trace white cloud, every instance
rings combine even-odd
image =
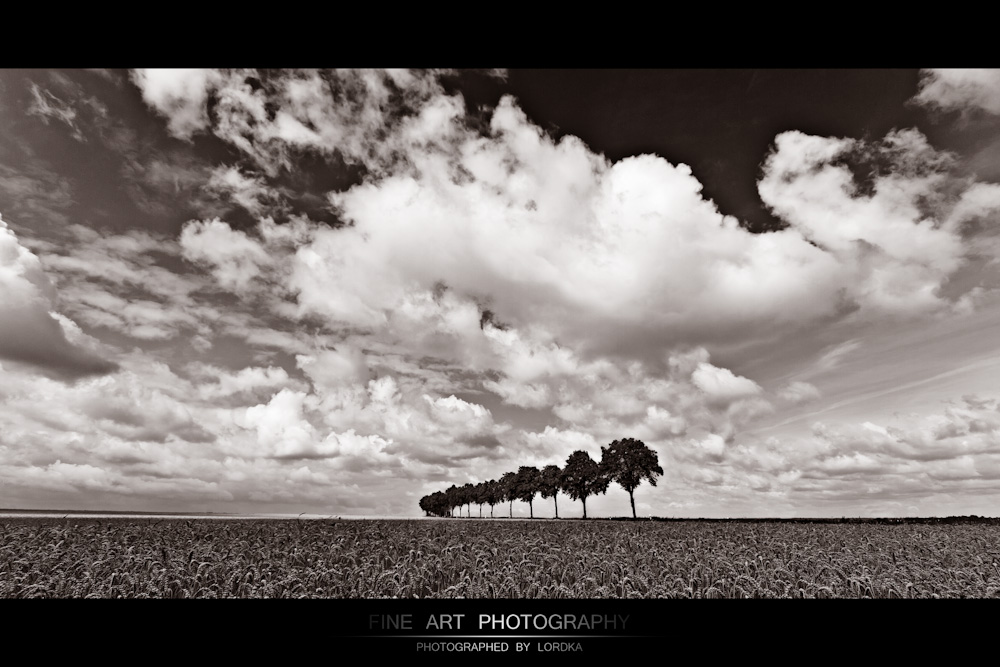
[[[762,392],[761,387],[750,379],[736,375],[727,369],[717,367],[704,362],[699,364],[692,375],[692,382],[709,396],[710,400],[726,403],[742,398],[756,395]]]
[[[782,133],[775,140],[776,149],[767,159],[758,189],[764,202],[806,239],[818,245],[839,267],[838,285],[848,299],[870,313],[910,314],[935,310],[947,305],[938,292],[946,280],[963,262],[966,249],[956,224],[949,213],[956,200],[943,194],[948,188],[963,187],[946,172],[951,158],[934,150],[917,130],[894,131],[875,145],[854,140],[817,137],[794,131]],[[863,162],[875,158],[891,162],[892,167],[872,180],[869,193],[863,190],[845,162],[849,158]]]
[[[815,400],[821,397],[821,392],[813,385],[807,382],[799,381],[793,381],[781,388],[777,393],[778,398],[793,404],[803,403]]]
[[[220,74],[212,70],[198,69],[161,69],[135,69],[131,73],[132,80],[141,90],[144,101],[168,119],[168,128],[173,135],[182,139],[190,139],[192,135],[207,128],[209,121],[206,105],[210,91],[220,80]]]
[[[977,108],[993,114],[1000,114],[1000,69],[926,69],[921,71],[920,91],[913,100],[922,104],[947,110],[959,109],[964,110]]]
[[[106,373],[114,369],[114,364],[104,360],[78,335],[76,345],[67,338],[67,332],[60,322],[70,322],[56,316],[56,291],[46,275],[37,256],[21,246],[13,232],[0,216],[0,358],[14,362],[26,364],[59,377],[73,379],[88,375]]]
[[[259,216],[281,198],[274,188],[267,185],[261,176],[247,176],[239,167],[222,165],[212,170],[210,178],[205,187],[209,190],[226,197],[243,208],[252,215]]]
[[[321,350],[311,355],[296,355],[297,364],[312,381],[317,392],[340,388],[367,384],[371,376],[364,353],[358,347],[342,344],[336,349]]]
[[[541,384],[521,383],[504,378],[498,381],[487,380],[483,382],[484,388],[502,397],[506,403],[526,408],[543,408],[552,405],[552,395],[547,384]]]
[[[272,396],[270,402],[246,409],[244,417],[240,424],[256,430],[258,443],[261,448],[256,452],[260,455],[293,458],[305,457],[319,453],[316,446],[320,442],[314,426],[305,418],[304,409],[305,393],[283,389]]]
[[[594,460],[600,461],[602,443],[589,432],[570,429],[562,429],[547,425],[542,432],[522,432],[519,436],[522,454],[517,459],[519,465],[533,465],[537,467],[552,464],[564,466],[569,455],[574,451],[581,450],[588,452]]]
[[[281,165],[290,166],[289,150],[310,150],[325,154],[337,153],[348,162],[384,163],[394,161],[393,146],[378,137],[389,133],[407,116],[442,91],[435,71],[420,73],[402,70],[287,71],[280,76],[261,74],[253,70],[134,70],[130,77],[142,92],[145,101],[168,119],[168,127],[175,136],[187,139],[197,132],[209,129],[241,150],[266,172],[274,174]],[[211,119],[206,108],[211,95],[215,100],[215,109]]]
[[[217,313],[193,294],[214,284],[208,276],[194,272],[183,272],[166,268],[182,254],[177,241],[158,234],[134,230],[120,234],[101,233],[97,230],[79,225],[71,225],[58,231],[59,249],[54,248],[41,258],[47,272],[55,281],[59,292],[61,309],[83,326],[108,328],[140,340],[172,340],[184,335],[201,337],[195,340],[204,341],[218,321]]]
[[[203,364],[193,364],[191,368],[198,380],[197,390],[200,397],[207,400],[260,391],[272,391],[294,383],[282,367],[247,367],[235,372]]]
[[[191,261],[209,266],[222,286],[237,291],[246,289],[261,272],[262,268],[271,261],[266,251],[255,241],[242,232],[231,228],[228,224],[216,218],[208,221],[192,221],[185,226],[179,240],[185,257]]]
[[[724,438],[717,434],[709,434],[701,440],[693,441],[694,446],[701,452],[714,459],[721,459],[725,452],[725,442]]]
[[[493,113],[485,136],[467,125],[459,98],[446,95],[433,76],[363,71],[330,75],[306,71],[276,76],[251,91],[244,73],[229,73],[220,90],[232,92],[231,106],[220,106],[217,133],[248,152],[265,151],[272,165],[289,145],[349,155],[369,169],[363,183],[329,196],[349,227],[331,228],[304,223],[294,241],[268,239],[266,231],[282,228],[265,220],[257,233],[239,232],[220,220],[188,223],[183,236],[187,257],[213,267],[221,283],[239,292],[260,276],[294,296],[302,315],[317,315],[334,324],[415,334],[421,345],[447,347],[445,340],[472,355],[477,304],[487,304],[498,320],[520,329],[536,326],[571,349],[627,350],[648,360],[664,354],[654,341],[685,340],[708,341],[740,331],[744,337],[774,336],[778,328],[860,310],[864,317],[937,311],[950,305],[939,290],[964,261],[968,248],[959,231],[960,218],[993,209],[994,195],[972,196],[976,186],[949,177],[950,156],[935,151],[916,130],[896,131],[875,144],[788,132],[779,136],[760,183],[761,197],[792,226],[780,232],[752,235],[706,200],[690,169],[648,154],[611,163],[571,136],[556,142],[529,121],[511,98],[503,98]],[[540,384],[508,374],[489,387],[522,406],[539,407],[552,398]],[[889,161],[890,170],[872,180],[870,195],[858,190],[846,159]],[[258,112],[266,102],[278,108],[273,122]],[[240,182],[261,183],[256,175],[239,172]],[[440,318],[463,316],[449,331]],[[444,301],[434,296],[442,284],[448,288]]]

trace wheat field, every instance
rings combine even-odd
[[[693,521],[676,522],[547,520],[311,520],[55,519],[0,519],[0,598],[422,598],[525,599],[558,598],[1000,598],[1000,525],[978,523],[792,523]]]

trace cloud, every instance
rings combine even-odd
[[[793,404],[798,404],[816,400],[820,398],[822,394],[815,386],[807,382],[799,381],[793,381],[781,388],[777,393],[778,398]]]
[[[235,290],[245,289],[258,274],[262,266],[268,264],[270,260],[265,250],[244,233],[232,230],[228,225],[217,218],[209,221],[195,221],[185,226],[180,241],[186,257],[195,262],[211,266],[214,274],[223,287]]]
[[[318,392],[333,390],[340,388],[367,384],[371,376],[364,353],[359,348],[349,345],[339,345],[337,349],[321,350],[309,355],[297,355],[296,360],[298,365],[310,379]]]
[[[145,213],[165,217],[176,216],[190,211],[219,210],[221,205],[213,199],[218,195],[209,188],[211,171],[209,166],[187,153],[176,151],[157,151],[141,143],[135,146],[117,147],[122,159],[121,174],[126,183],[126,188],[135,205]]]
[[[578,450],[586,451],[596,460],[600,460],[602,442],[598,441],[590,432],[571,429],[562,429],[547,425],[541,432],[526,431],[518,435],[521,452],[517,465],[532,465],[538,467],[551,464],[563,466],[571,453]]]
[[[693,446],[705,456],[717,460],[721,459],[725,452],[725,440],[717,434],[708,434],[704,439],[693,441]]]
[[[209,129],[217,136],[234,145],[269,174],[275,174],[281,166],[291,166],[290,153],[305,150],[327,155],[337,154],[348,163],[392,163],[395,158],[391,146],[380,140],[414,109],[442,91],[435,72],[415,72],[404,70],[287,71],[278,73],[263,73],[252,70],[134,70],[130,77],[142,92],[144,100],[167,119],[170,133],[187,140],[195,133]],[[210,97],[215,105],[211,117],[207,111]]]
[[[817,373],[826,372],[839,366],[849,359],[854,351],[862,346],[861,340],[853,339],[838,343],[824,350],[820,358],[815,361],[810,370],[811,373]]]
[[[808,317],[828,312],[830,300],[814,299],[801,285],[830,284],[824,275],[837,269],[816,248],[788,233],[754,237],[700,196],[701,187],[686,166],[675,166],[655,156],[632,158],[610,165],[571,136],[556,144],[531,125],[510,98],[505,98],[493,115],[490,138],[446,126],[433,140],[419,115],[411,121],[421,128],[419,147],[452,143],[448,158],[406,144],[412,133],[399,140],[416,173],[407,171],[336,194],[333,199],[353,228],[319,231],[311,245],[298,253],[294,280],[302,303],[323,308],[330,316],[362,324],[378,322],[378,311],[393,309],[405,296],[394,282],[423,285],[427,290],[440,281],[472,296],[489,297],[492,310],[504,321],[519,326],[537,323],[567,340],[588,336],[620,337],[623,331],[648,329],[719,330],[719,324]],[[312,295],[314,285],[346,294],[323,300]],[[356,283],[360,276],[380,275],[379,282]]]
[[[218,320],[217,313],[194,296],[196,292],[213,284],[207,276],[172,270],[162,263],[175,263],[181,252],[176,241],[162,235],[135,230],[120,234],[101,233],[94,229],[77,225],[70,225],[51,235],[58,243],[52,243],[52,251],[45,254],[43,260],[47,273],[56,281],[63,310],[83,325],[107,328],[141,340],[171,340],[183,335],[208,335]]]
[[[920,90],[914,99],[917,103],[946,110],[968,110],[977,109],[992,114],[1000,114],[1000,69],[923,69],[921,73]]]
[[[300,310],[341,326],[403,328],[402,312],[424,308],[443,284],[459,301],[488,307],[499,320],[515,327],[537,326],[574,349],[633,354],[649,361],[666,351],[653,341],[674,340],[703,343],[731,336],[771,337],[777,328],[859,313],[855,317],[909,316],[948,309],[961,295],[943,296],[942,288],[965,261],[970,247],[961,234],[962,219],[996,210],[1000,195],[951,177],[952,157],[933,149],[916,130],[895,131],[877,142],[813,137],[793,131],[778,136],[759,183],[762,199],[791,226],[770,234],[751,234],[704,197],[690,169],[648,154],[610,163],[571,135],[557,142],[531,123],[511,97],[502,98],[483,133],[466,119],[461,98],[446,94],[433,73],[361,72],[349,73],[283,72],[261,77],[245,72],[227,72],[212,85],[230,102],[213,111],[213,131],[248,154],[257,155],[265,172],[296,148],[346,155],[368,169],[364,182],[329,196],[347,226],[332,228],[303,222],[295,242],[268,242],[263,231],[280,227],[264,221],[258,233],[236,230],[222,220],[189,222],[183,237],[188,257],[214,267],[222,285],[244,292],[259,277],[293,294]],[[250,210],[261,210],[263,180],[251,172],[230,170],[216,174]],[[496,380],[492,386],[528,408],[547,401],[544,389]]]
[[[815,365],[772,393],[766,374],[723,367],[735,346],[774,341],[810,326],[936,315],[984,295],[953,279],[974,256],[993,252],[980,227],[1000,208],[1000,188],[954,176],[955,156],[936,150],[915,130],[899,130],[875,142],[783,132],[764,162],[758,190],[786,229],[754,235],[706,198],[691,168],[650,154],[611,161],[573,136],[555,139],[531,121],[510,96],[478,120],[466,117],[466,100],[446,92],[437,72],[161,71],[134,72],[131,78],[176,138],[211,133],[239,152],[237,160],[217,167],[147,154],[131,177],[174,200],[198,191],[218,208],[196,213],[175,239],[147,233],[105,234],[68,224],[61,229],[64,251],[42,257],[55,286],[38,311],[68,332],[73,322],[48,315],[58,292],[61,310],[76,322],[130,337],[129,365],[104,383],[83,382],[69,394],[4,367],[16,390],[70,407],[61,415],[44,415],[19,402],[3,425],[25,443],[3,453],[42,477],[54,463],[107,462],[109,488],[174,494],[197,480],[208,495],[305,503],[336,490],[338,507],[383,505],[413,511],[399,495],[435,481],[489,477],[520,461],[561,464],[575,448],[599,455],[600,445],[621,437],[639,437],[674,464],[688,503],[704,486],[737,502],[760,497],[860,493],[857,482],[893,489],[881,476],[923,471],[933,480],[956,479],[986,465],[979,453],[990,418],[973,406],[960,407],[918,432],[824,425],[796,440],[751,441],[745,428],[776,408],[820,398],[811,375],[845,366],[861,339],[830,343]],[[286,178],[302,155],[357,169],[357,178],[326,196],[337,224],[284,215],[294,198]],[[210,346],[219,355],[211,365],[198,361]],[[943,453],[972,442],[955,461]]]
[[[215,366],[199,363],[189,365],[189,370],[197,381],[196,387],[199,397],[205,400],[211,400],[227,397],[253,395],[262,392],[272,393],[277,390],[296,383],[282,367],[247,367],[235,372]]]
[[[763,201],[807,240],[817,245],[840,266],[842,295],[868,315],[891,314],[903,315],[933,311],[948,306],[940,292],[944,283],[963,263],[967,249],[960,232],[960,210],[955,207],[969,186],[948,175],[952,157],[931,148],[923,135],[914,129],[890,132],[882,141],[870,144],[856,140],[816,137],[793,131],[780,134],[775,140],[775,149],[765,163],[759,189]]]
[[[707,447],[719,462],[724,484],[737,488],[781,489],[781,495],[804,507],[821,507],[830,503],[842,503],[857,513],[863,507],[887,508],[897,501],[914,498],[931,499],[938,498],[951,504],[958,498],[968,498],[969,482],[993,486],[1000,477],[1000,467],[995,463],[1000,450],[1000,402],[995,395],[967,396],[947,403],[941,411],[922,414],[898,414],[892,423],[815,423],[807,436],[783,439],[743,440],[727,448]],[[922,500],[923,511],[937,515],[946,514],[951,510],[925,504],[934,500]],[[706,440],[696,445],[704,450]]]
[[[245,413],[244,423],[248,427],[256,430],[261,453],[278,457],[298,458],[321,453],[316,447],[319,440],[312,424],[304,418],[303,406],[306,395],[300,392],[283,389],[272,397],[268,403],[248,408]]]
[[[28,110],[28,115],[37,115],[47,124],[50,117],[67,125],[72,131],[73,138],[84,143],[86,140],[76,122],[77,113],[74,107],[62,100],[51,92],[40,88],[37,84],[32,83],[31,90],[33,101]]]
[[[189,139],[196,133],[207,128],[209,121],[206,105],[211,88],[218,82],[220,75],[212,70],[198,69],[142,69],[132,71],[130,75],[133,81],[141,90],[144,101],[168,119],[168,130],[175,136],[182,139]]]
[[[762,392],[761,387],[750,379],[735,375],[727,369],[716,367],[708,363],[699,363],[697,368],[692,375],[692,380],[695,385],[709,396],[711,400],[724,403],[728,403],[738,399],[753,396]]]
[[[76,344],[69,339],[66,328],[54,314],[56,294],[37,257],[20,245],[15,235],[0,216],[0,358],[29,365],[47,374],[70,380],[92,375],[107,373],[115,369],[115,364],[104,359],[95,352],[83,346],[82,337],[76,336],[82,344]]]
[[[293,217],[285,224],[276,224],[272,218],[263,218],[257,227],[249,232],[238,230],[218,218],[203,221],[193,220],[185,225],[179,239],[181,252],[184,258],[201,267],[208,268],[223,287],[247,297],[252,292],[263,292],[263,298],[276,293],[281,296],[293,290],[288,265],[301,247],[310,239],[315,229],[305,218]]]
[[[267,185],[261,176],[248,176],[236,166],[219,166],[212,170],[206,189],[216,193],[232,201],[254,216],[260,216],[265,210],[272,211],[280,201],[280,196],[275,189]]]
[[[71,185],[68,180],[49,170],[36,164],[27,164],[16,169],[0,164],[0,190],[9,207],[8,213],[12,213],[12,218],[41,226],[68,224],[67,210],[73,205],[73,194]]]

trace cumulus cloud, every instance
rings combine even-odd
[[[192,220],[185,225],[179,239],[182,256],[198,266],[209,269],[223,288],[245,295],[258,288],[265,296],[272,293],[282,294],[291,290],[288,266],[296,255],[298,247],[305,244],[314,232],[305,218],[293,218],[287,223],[278,225],[270,218],[263,218],[258,226],[249,232],[236,229],[218,218],[207,220]]]
[[[210,265],[215,276],[224,287],[236,290],[245,289],[258,274],[261,266],[269,262],[268,256],[264,249],[242,232],[232,230],[229,225],[217,219],[206,221],[195,221],[185,226],[180,241],[186,257],[194,261]]]
[[[970,249],[960,230],[965,220],[1000,208],[1000,192],[950,177],[951,156],[934,150],[919,132],[904,129],[872,143],[787,132],[777,138],[760,183],[761,198],[791,226],[773,234],[751,234],[705,199],[689,168],[647,154],[611,164],[572,136],[555,141],[530,122],[511,98],[504,98],[494,111],[486,135],[466,124],[459,101],[427,85],[410,113],[389,124],[360,123],[358,132],[374,132],[397,159],[390,171],[375,157],[356,154],[373,169],[370,179],[329,197],[349,226],[333,228],[304,224],[295,245],[269,243],[262,235],[236,231],[220,220],[189,223],[183,236],[190,257],[215,266],[221,283],[238,290],[262,273],[294,294],[300,309],[345,326],[385,327],[396,314],[432,303],[438,286],[444,285],[468,304],[487,304],[499,321],[523,328],[534,325],[573,345],[602,351],[629,349],[640,355],[660,354],[648,347],[667,333],[702,342],[734,334],[773,336],[774,325],[792,325],[861,310],[861,316],[912,315],[949,307],[940,289],[963,264]],[[496,383],[490,386],[528,407],[547,401],[543,388]],[[290,101],[267,88],[254,92],[279,106]],[[271,82],[282,90],[302,84],[298,82]]]
[[[695,447],[706,456],[716,459],[721,459],[725,451],[725,440],[719,434],[708,434],[705,438],[692,442]]]
[[[401,285],[421,285],[427,290],[440,281],[471,295],[489,297],[492,309],[502,320],[520,326],[538,322],[565,339],[602,335],[610,337],[636,327],[712,330],[718,323],[807,317],[827,310],[826,300],[811,298],[802,284],[824,285],[837,267],[816,248],[790,234],[752,236],[699,195],[701,187],[685,165],[676,166],[652,155],[609,164],[572,136],[555,143],[532,125],[509,97],[494,111],[489,138],[447,125],[436,140],[453,144],[446,159],[432,150],[410,148],[409,161],[415,169],[352,188],[333,199],[353,228],[318,232],[313,243],[298,254],[295,285],[304,304],[327,304],[327,315],[364,324],[376,321],[378,311],[395,307],[405,296]],[[312,294],[320,283],[346,294],[324,301]],[[382,280],[358,285],[356,275],[376,275]]]
[[[0,358],[29,365],[54,376],[70,379],[110,372],[115,368],[115,364],[104,359],[95,352],[69,340],[66,329],[55,315],[56,292],[45,273],[37,256],[20,245],[17,238],[4,221],[0,217]]]
[[[212,88],[220,79],[219,74],[212,70],[198,69],[142,69],[131,71],[131,79],[141,89],[144,101],[168,119],[168,129],[175,136],[182,139],[190,139],[193,134],[206,128],[209,122],[207,107],[208,96]]]
[[[881,141],[870,145],[858,140],[815,137],[795,131],[782,133],[775,139],[775,149],[765,163],[759,189],[763,201],[807,240],[817,245],[839,266],[839,285],[847,300],[869,314],[909,314],[932,311],[948,306],[940,291],[946,280],[963,264],[967,250],[961,234],[961,207],[956,208],[971,184],[959,182],[949,174],[952,157],[934,150],[917,130],[893,131]],[[991,193],[989,206],[995,209],[1000,202],[996,193]]]
[[[692,380],[695,385],[709,396],[711,400],[727,403],[737,399],[756,395],[762,392],[761,387],[750,379],[736,375],[727,369],[716,367],[708,363],[699,363],[697,368],[692,375]]]
[[[978,109],[993,114],[1000,114],[1000,69],[926,69],[921,71],[920,92],[913,98],[917,103],[946,110],[963,110]]]
[[[303,406],[306,395],[302,392],[297,392],[283,389],[272,397],[267,404],[258,405],[247,409],[244,416],[245,425],[256,430],[261,453],[278,457],[296,458],[322,454],[317,448],[318,439],[314,426],[304,417]]]
[[[141,375],[133,370],[123,370],[97,378],[85,378],[72,385],[35,377],[8,374],[8,380],[16,390],[6,400],[6,405],[17,412],[17,418],[5,424],[7,432],[17,432],[34,442],[48,429],[59,434],[45,446],[52,446],[67,442],[64,438],[80,443],[87,442],[101,449],[109,442],[131,442],[162,443],[181,440],[193,443],[211,442],[214,438],[198,423],[202,417],[197,407],[185,401],[176,384],[158,385],[150,375],[157,373],[173,376],[167,371],[154,369]]]

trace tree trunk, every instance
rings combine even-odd
[[[530,500],[528,501],[529,507],[529,514],[530,518],[533,518],[533,514],[532,501]]]
[[[479,507],[480,512],[479,513],[479,518],[482,518],[482,504],[480,504]]]
[[[557,496],[554,495],[553,498],[554,498],[555,508],[555,518],[559,519],[558,515],[558,511]]]
[[[636,514],[635,505],[634,501],[634,497],[633,492],[635,491],[631,489],[629,490],[631,506],[634,520],[636,517],[637,519]]]
[[[583,518],[585,519],[587,518],[586,507],[586,498],[582,498],[583,508]]]
[[[509,517],[512,518],[512,506],[513,500],[510,501],[509,512]]]

